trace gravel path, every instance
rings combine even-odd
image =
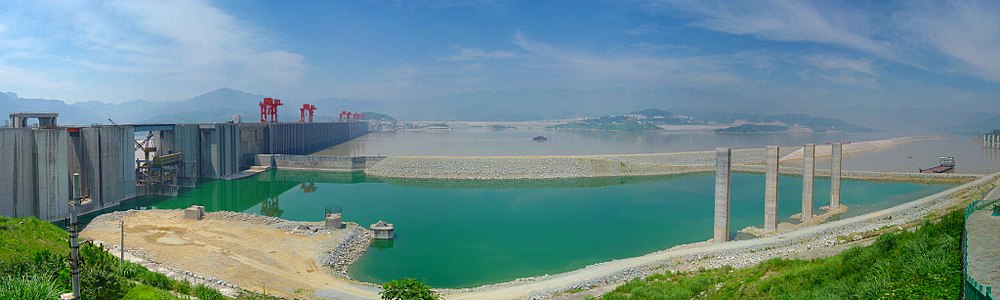
[[[980,284],[992,286],[992,293],[994,297],[1000,299],[1000,216],[992,216],[992,209],[987,208],[975,212],[968,217],[966,225],[967,233],[967,244],[968,274],[978,280]]]

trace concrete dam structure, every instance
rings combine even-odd
[[[308,154],[331,147],[368,133],[368,122],[264,123],[164,124],[100,125],[80,127],[56,126],[54,114],[29,114],[19,113],[10,115],[18,120],[14,124],[27,125],[26,117],[37,117],[40,123],[33,127],[0,128],[0,215],[14,217],[34,216],[47,222],[68,218],[71,174],[80,173],[81,191],[85,197],[81,214],[117,205],[122,201],[148,194],[176,195],[179,188],[194,188],[201,179],[217,179],[242,171],[256,164],[259,154],[280,154],[297,155]],[[145,148],[136,140],[137,132],[149,132],[152,147]],[[156,149],[145,160],[140,157],[143,150]]]

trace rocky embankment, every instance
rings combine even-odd
[[[367,250],[371,242],[372,238],[370,231],[359,226],[352,226],[347,229],[349,231],[344,239],[334,247],[332,251],[325,252],[320,259],[321,265],[333,268],[336,273],[349,279],[347,272],[349,267],[363,255]]]

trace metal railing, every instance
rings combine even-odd
[[[992,209],[990,205],[983,205],[983,200],[977,200],[967,206],[965,212],[961,247],[963,263],[963,298],[969,300],[997,300],[992,295],[992,286],[981,284],[972,276],[968,274],[968,263],[967,246],[968,236],[967,238],[968,219],[971,214],[979,210],[986,209]]]

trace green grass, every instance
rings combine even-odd
[[[0,278],[0,299],[40,300],[57,299],[61,293],[59,288],[50,280],[40,277],[18,277],[6,276]]]
[[[963,211],[956,211],[946,215],[937,223],[926,223],[914,232],[885,233],[873,244],[866,247],[855,247],[832,257],[808,261],[783,259],[773,259],[745,269],[724,268],[687,273],[658,274],[630,281],[601,297],[601,299],[690,299],[694,298],[717,299],[957,299],[961,291],[961,265],[960,240],[963,227]]]
[[[48,223],[32,217],[28,218],[16,218],[0,217],[0,261],[6,260],[27,254],[47,251],[54,254],[69,255],[68,241],[69,237],[67,232],[55,226]]]
[[[169,292],[149,286],[145,285],[137,285],[127,292],[123,298],[123,299],[138,300],[164,300],[183,299]]]

